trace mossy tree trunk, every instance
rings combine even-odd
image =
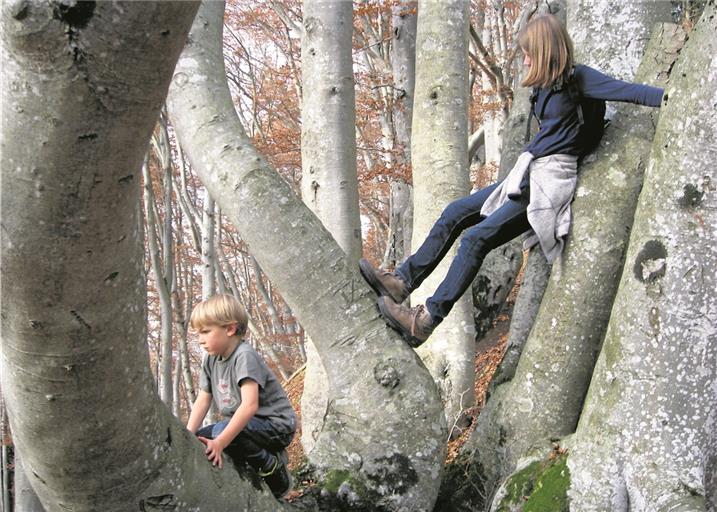
[[[713,115],[717,94],[717,20],[715,3],[711,1],[682,51],[666,91],[669,98],[663,106],[635,216],[626,261],[602,351],[599,358],[576,436],[576,446],[568,462],[572,476],[571,501],[580,511],[616,510],[705,510],[705,493],[711,482],[703,469],[715,455],[708,430],[710,414],[715,414],[717,379],[717,282],[714,271],[717,266],[717,196],[714,185],[714,165],[717,158],[717,118]]]

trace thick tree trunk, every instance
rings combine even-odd
[[[612,510],[621,511],[705,510],[706,477],[702,468],[715,453],[709,444],[708,419],[716,407],[714,391],[717,385],[717,283],[714,270],[717,266],[717,198],[712,180],[717,153],[713,142],[717,139],[717,120],[713,114],[717,90],[717,12],[711,1],[682,51],[672,74],[667,99],[663,107],[635,217],[624,269],[605,340],[577,432],[577,444],[568,461],[573,483],[569,494],[575,507],[582,511]]]
[[[483,411],[477,432],[478,455],[484,468],[500,471],[492,477],[502,478],[515,468],[517,461],[531,449],[573,432],[577,423],[596,357],[605,332],[621,269],[635,207],[654,131],[653,111],[629,105],[622,106],[593,161],[582,167],[573,208],[573,222],[562,259],[555,264],[536,319],[521,355],[512,380],[494,393],[488,407]],[[662,86],[682,40],[675,33],[674,25],[656,32],[636,81],[650,81],[657,76]]]
[[[301,188],[303,200],[321,221],[347,255],[350,261],[358,262],[362,252],[356,164],[355,103],[352,49],[352,3],[340,0],[308,0],[303,3],[302,64],[302,175]],[[302,399],[302,445],[307,454],[314,448],[314,434],[322,430],[328,404],[328,377],[311,338],[306,340],[307,362]]]
[[[468,129],[468,48],[469,4],[466,0],[427,0],[419,2],[419,14],[416,47],[416,79],[411,149],[414,186],[414,203],[422,206],[414,211],[413,250],[421,244],[444,208],[452,201],[464,196],[469,192],[467,151]],[[449,426],[453,425],[474,402],[474,334],[470,295],[466,294],[454,306],[451,313],[418,351],[441,390]],[[412,296],[412,301],[416,304],[424,302],[442,281],[456,252],[455,248],[449,251],[441,263]]]
[[[109,511],[178,509],[207,510],[245,509],[275,511],[279,505],[269,492],[258,493],[249,481],[228,470],[211,469],[201,443],[174,419],[155,393],[147,354],[143,241],[139,211],[141,166],[150,135],[198,4],[183,2],[125,3],[79,3],[73,6],[23,2],[5,3],[2,8],[3,65],[2,244],[2,383],[17,450],[23,459],[31,483],[47,511]]]
[[[303,5],[302,68],[303,99],[302,104],[302,198],[321,221],[350,259],[357,262],[361,255],[361,231],[358,202],[358,184],[356,174],[355,112],[352,48],[352,3],[341,0],[306,0]]]
[[[257,154],[236,117],[224,74],[221,46],[223,3],[209,2],[203,4],[175,73],[168,102],[174,126],[194,169],[248,244],[259,263],[286,300],[316,344],[330,380],[329,405],[324,425],[310,459],[328,476],[344,480],[347,488],[364,488],[366,498],[388,509],[429,510],[437,494],[444,453],[445,420],[434,384],[414,354],[377,316],[374,293],[364,284],[355,267],[314,214],[295,195],[288,184]]]

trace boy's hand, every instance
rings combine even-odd
[[[207,447],[205,451],[207,455],[213,466],[218,466],[221,470],[222,466],[222,454],[225,447],[222,442],[217,439],[210,439],[203,437],[199,436],[198,439]]]

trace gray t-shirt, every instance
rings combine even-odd
[[[287,395],[278,380],[260,356],[248,342],[242,340],[231,355],[225,359],[205,354],[200,375],[200,389],[213,395],[213,401],[223,417],[230,418],[241,404],[240,382],[247,377],[259,384],[259,408],[254,416],[271,421],[277,430],[288,433],[296,431],[297,418]]]

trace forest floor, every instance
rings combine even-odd
[[[467,416],[472,420],[469,426],[463,432],[448,443],[446,464],[452,462],[458,455],[461,448],[470,437],[481,409],[485,402],[487,390],[495,372],[502,359],[507,341],[511,314],[522,276],[522,272],[507,301],[504,311],[495,320],[492,328],[476,345],[475,370],[475,405],[466,411]],[[305,367],[298,371],[283,385],[299,418],[299,428],[293,441],[288,449],[290,462],[288,467],[293,471],[303,463],[305,458],[301,443],[301,396],[303,391]],[[294,491],[288,496],[290,500],[301,492]],[[300,488],[309,482],[296,482],[296,487]]]

